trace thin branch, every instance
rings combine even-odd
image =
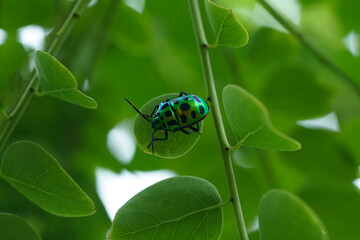
[[[239,233],[239,238],[243,240],[248,240],[246,228],[241,207],[239,195],[237,189],[235,175],[233,169],[229,150],[228,152],[229,144],[225,132],[224,125],[222,119],[214,81],[212,71],[207,42],[203,26],[198,3],[198,0],[189,0],[190,11],[194,28],[201,60],[202,67],[207,91],[208,100],[210,104],[217,134],[228,183],[230,198],[232,202],[237,224],[237,228]]]
[[[9,116],[5,126],[0,136],[0,153],[1,153],[9,137],[13,131],[32,98],[37,89],[39,85],[35,71],[33,71],[31,76],[31,80],[21,96],[16,106]],[[47,52],[54,56],[59,49],[60,49],[68,34],[88,4],[90,0],[78,0],[74,5],[68,16],[57,32],[48,49],[47,48]]]
[[[360,96],[360,87],[355,80],[348,75],[339,67],[326,56],[314,42],[314,41],[305,34],[290,20],[280,12],[272,6],[265,0],[258,0],[263,7],[287,30],[292,34],[298,38],[302,43],[320,62],[337,75]]]

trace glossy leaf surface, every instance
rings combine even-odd
[[[92,201],[75,182],[64,170],[54,158],[42,148],[38,145],[29,141],[19,141],[11,145],[5,152],[1,163],[0,176],[16,189],[30,200],[45,210],[55,215],[70,217],[92,215],[96,210]]]
[[[175,158],[183,155],[190,151],[195,144],[198,140],[200,136],[198,133],[194,132],[188,135],[187,135],[179,131],[175,133],[168,132],[168,139],[164,141],[154,141],[154,154],[161,157],[168,158]],[[151,122],[146,121],[145,119],[138,114],[135,119],[134,124],[134,131],[137,143],[142,151],[149,154],[152,154],[152,150],[151,145],[148,149],[154,129],[151,126]],[[149,115],[153,110],[155,106],[167,99],[172,99],[176,98],[180,94],[168,94],[156,97],[147,102],[139,111],[143,113]],[[164,138],[164,131],[160,130],[155,132],[154,138]],[[203,120],[199,124],[201,131],[203,127]]]
[[[305,239],[310,240],[327,240],[328,238],[324,225],[315,213],[306,203],[296,196],[283,190],[271,190],[263,196],[260,204],[259,213],[260,240],[301,240]]]
[[[242,88],[235,85],[227,85],[223,90],[223,99],[225,111],[228,120],[234,135],[239,144],[241,144],[263,149],[272,150],[291,151],[299,149],[301,145],[295,140],[282,133],[273,127],[267,110],[261,102]]]
[[[184,240],[193,239],[219,239],[222,228],[222,217],[221,199],[217,190],[212,184],[200,178],[184,176],[166,179],[151,186],[136,195],[131,199],[117,212],[110,232],[109,239],[112,240],[129,239],[136,240],[146,240],[151,239],[155,240],[172,239]]]
[[[41,91],[47,94],[60,99],[64,101],[79,105],[83,107],[89,108],[93,109],[97,107],[95,100],[86,95],[77,89],[77,83],[74,77],[70,71],[55,58],[46,52],[40,51],[35,52],[35,64],[38,75],[40,81]]]

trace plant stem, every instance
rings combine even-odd
[[[230,154],[228,150],[229,146],[228,140],[227,140],[221,114],[214,81],[212,73],[211,62],[210,63],[209,51],[200,13],[198,2],[198,0],[189,0],[190,11],[194,28],[201,60],[207,92],[208,100],[210,104],[218,138],[228,183],[230,198],[231,199],[236,219],[239,236],[241,240],[248,240],[248,238],[245,223],[242,212],[239,195],[237,190],[236,181],[232,165]]]
[[[263,7],[287,30],[292,34],[296,36],[309,51],[324,65],[332,71],[342,79],[360,96],[360,87],[355,80],[348,75],[325,55],[314,42],[314,41],[305,34],[294,24],[287,17],[282,14],[272,6],[265,0],[258,0]]]
[[[1,153],[7,141],[21,117],[28,105],[37,89],[39,85],[35,71],[33,71],[28,85],[21,96],[17,104],[14,109],[11,113],[0,136],[0,153]],[[47,48],[47,52],[53,55],[60,49],[68,34],[79,17],[89,2],[89,0],[78,0],[74,5],[68,16],[57,32],[48,49]]]

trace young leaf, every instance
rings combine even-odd
[[[260,203],[259,216],[260,240],[302,240],[304,239],[309,240],[327,240],[328,238],[325,227],[318,217],[308,205],[296,196],[283,190],[271,190],[264,195]]]
[[[156,155],[165,158],[174,158],[179,157],[187,153],[195,144],[198,140],[200,136],[198,133],[194,132],[188,135],[185,134],[179,131],[175,133],[168,132],[168,139],[163,141],[154,141],[154,155]],[[149,154],[152,154],[152,150],[151,145],[148,149],[152,136],[154,130],[151,125],[151,123],[147,121],[142,117],[138,114],[135,119],[134,124],[134,131],[137,143],[142,151]],[[171,99],[175,98],[179,95],[174,93],[172,94],[168,94],[156,97],[147,102],[139,111],[145,114],[150,114],[153,110],[155,106],[167,99]],[[154,138],[164,138],[164,131],[160,130],[155,133]],[[203,127],[203,120],[199,124],[201,131]]]
[[[181,240],[196,239],[200,240],[219,239],[222,229],[222,207],[220,195],[215,187],[204,179],[187,176],[182,176],[165,179],[151,186],[136,195],[118,210],[112,225],[109,236],[109,240],[119,240],[123,239],[142,240],[146,240],[150,239],[154,240],[173,239]]]
[[[86,95],[77,89],[77,83],[74,77],[68,69],[59,62],[59,61],[49,54],[40,50],[35,52],[35,64],[39,79],[42,92],[67,102],[75,104],[88,108],[93,109],[97,107],[95,100]]]
[[[239,86],[231,85],[227,85],[223,90],[223,101],[226,115],[235,137],[238,142],[237,146],[246,145],[258,148],[270,150],[291,151],[300,149],[301,145],[295,140],[285,135],[273,127],[270,120],[268,112],[262,103],[257,99]]]
[[[241,47],[247,44],[249,38],[248,34],[246,30],[239,21],[234,15],[231,10],[225,8],[217,4],[210,0],[205,0],[205,8],[211,25],[216,35],[215,43],[212,44],[213,47],[218,46],[224,46],[236,48]]]
[[[23,219],[15,215],[6,213],[0,213],[0,239],[9,240],[40,240],[40,237],[38,235],[30,225]]]
[[[5,151],[0,170],[0,176],[6,180],[11,185],[30,200],[45,210],[55,215],[68,217],[85,216],[93,214],[96,210],[92,201],[65,171],[53,157],[37,144],[29,141],[20,141],[13,144]]]

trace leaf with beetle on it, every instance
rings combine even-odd
[[[211,26],[215,33],[216,37],[215,42],[208,47],[225,46],[235,48],[241,47],[247,44],[249,38],[248,34],[246,30],[239,21],[234,15],[231,10],[225,8],[217,4],[210,0],[205,0],[205,7]]]
[[[163,115],[163,120],[157,121],[154,125],[156,132],[152,126],[154,122],[154,117],[146,119],[139,114],[136,117],[134,123],[134,131],[137,143],[142,151],[149,154],[153,154],[152,147],[154,148],[154,155],[155,155],[165,158],[174,158],[179,157],[187,153],[195,144],[198,140],[203,127],[203,118],[208,113],[208,108],[204,100],[198,97],[197,97],[201,103],[205,107],[202,113],[201,109],[192,109],[192,104],[184,104],[190,108],[183,110],[181,108],[181,103],[172,104],[171,110],[167,110],[167,108],[158,109],[159,117],[160,119]],[[141,114],[149,115],[153,112],[156,105],[167,107],[166,100],[171,99],[168,103],[172,103],[175,98],[179,97],[179,94],[167,94],[160,96],[154,98],[145,104],[140,110]],[[182,102],[185,96],[179,98]],[[164,130],[171,129],[173,130],[167,130],[167,137]],[[193,95],[189,95],[191,99],[188,101],[191,101]],[[194,123],[191,127],[190,125],[194,119]],[[152,141],[152,135],[154,139],[161,139]],[[188,117],[184,116],[185,114],[189,115]],[[185,134],[184,131],[191,134]],[[169,113],[169,117],[165,114]],[[198,123],[199,128],[196,127]],[[186,124],[182,121],[185,120]],[[180,114],[181,111],[184,114]]]
[[[35,65],[40,82],[41,92],[60,99],[67,102],[79,105],[86,108],[95,109],[97,105],[96,101],[90,97],[86,95],[77,89],[77,83],[74,77],[70,71],[55,58],[49,54],[45,52],[38,50],[35,54]]]
[[[147,188],[136,195],[118,210],[112,225],[109,236],[109,240],[123,240],[127,239],[138,240],[146,240],[151,239],[155,240],[170,239],[186,240],[190,239],[207,240],[215,240],[219,239],[223,225],[223,213],[222,208],[225,204],[221,203],[221,198],[217,190],[212,184],[205,180],[200,178],[188,176],[178,176],[163,180]]]
[[[300,149],[301,145],[295,140],[287,136],[273,127],[267,110],[261,102],[241,87],[234,85],[227,85],[223,90],[223,102],[226,115],[233,133],[237,141],[237,146],[245,145],[267,150],[288,151],[292,151]]]
[[[260,240],[302,240],[304,239],[309,240],[328,240],[328,235],[325,226],[313,210],[302,200],[295,195],[292,194],[283,190],[273,189],[266,193],[261,200],[259,210],[259,218]]]
[[[93,202],[64,170],[54,158],[40,146],[30,141],[20,141],[12,144],[5,152],[1,163],[0,172],[0,176],[31,201],[43,209],[55,215],[61,216],[72,217],[85,216],[94,214],[96,210]]]
[[[0,213],[0,239],[5,240],[40,240],[39,236],[35,231],[25,220],[18,216],[12,214],[4,213]]]

